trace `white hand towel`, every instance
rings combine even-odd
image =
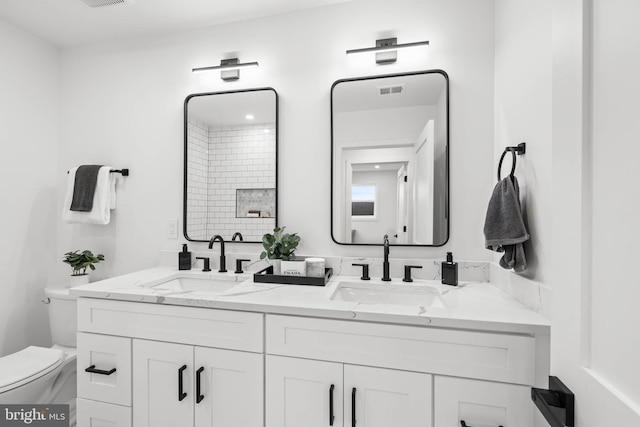
[[[81,223],[105,225],[110,222],[110,210],[115,208],[115,191],[116,175],[109,172],[114,168],[110,166],[104,166],[99,169],[93,203],[93,209],[89,212],[70,211],[73,195],[73,191],[77,167],[71,168],[68,175],[67,190],[63,207],[63,220],[68,223]]]

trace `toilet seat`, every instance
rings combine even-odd
[[[0,394],[21,386],[39,378],[54,370],[62,364],[65,358],[65,353],[59,349],[31,346],[17,352],[0,358]]]

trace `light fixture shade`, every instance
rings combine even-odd
[[[397,38],[387,38],[385,39],[380,39],[376,40],[376,46],[367,48],[351,49],[346,51],[346,54],[353,54],[371,52],[376,52],[376,64],[389,64],[397,62],[397,49],[420,46],[429,45],[429,41],[422,41],[399,44],[397,42]]]
[[[222,59],[220,65],[215,66],[201,67],[192,69],[192,72],[202,72],[216,70],[221,70],[221,79],[225,81],[231,81],[238,80],[240,75],[240,68],[259,66],[258,62],[254,62],[240,63],[238,58],[230,58],[228,59]]]

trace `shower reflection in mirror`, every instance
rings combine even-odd
[[[277,95],[273,89],[264,88],[229,92],[208,93],[191,95],[185,100],[185,165],[184,212],[185,236],[188,240],[207,241],[214,235],[219,234],[229,241],[235,232],[241,232],[244,242],[259,242],[264,234],[273,230],[277,223]]]
[[[448,235],[448,78],[445,72],[437,70],[424,72],[341,80],[335,83],[332,90],[332,238],[339,244],[381,244],[383,235],[393,236],[392,244],[440,246],[447,242]]]

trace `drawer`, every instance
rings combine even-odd
[[[459,427],[463,419],[468,426],[505,427],[533,427],[534,406],[530,399],[530,388],[525,386],[466,379],[445,377],[434,377],[434,425],[440,427]]]
[[[488,379],[520,384],[533,385],[535,369],[535,342],[533,337],[527,335],[507,334],[410,326],[377,324],[371,323],[272,315],[267,315],[266,320],[266,353],[271,354],[383,367],[472,378]]]
[[[132,405],[132,340],[128,338],[84,333],[77,333],[77,366],[78,396],[82,398],[91,399],[121,405],[128,406]],[[84,370],[92,366],[97,373],[87,372]],[[109,374],[114,369],[116,370]]]
[[[85,399],[77,398],[77,427],[132,427],[132,408],[118,405],[103,403]]]
[[[202,308],[84,298],[78,298],[78,327],[80,331],[163,341],[262,353],[263,349],[263,314]]]

